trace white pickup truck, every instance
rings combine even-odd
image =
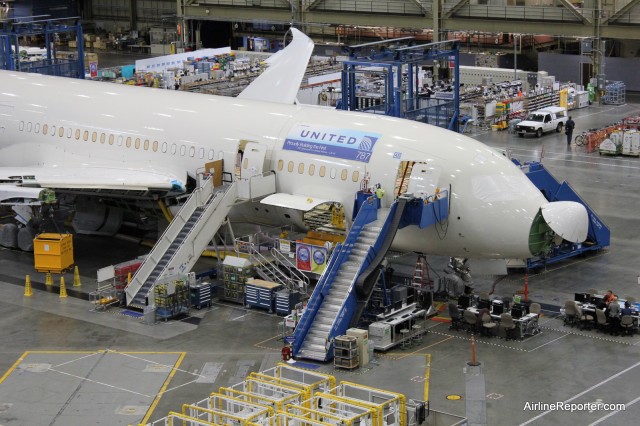
[[[538,110],[530,113],[526,119],[515,126],[515,131],[520,137],[524,137],[527,134],[535,134],[536,137],[541,137],[543,133],[554,130],[557,132],[561,132],[568,118],[566,108],[554,106]]]

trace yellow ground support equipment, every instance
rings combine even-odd
[[[184,404],[182,408],[182,414],[199,420],[208,422],[219,425],[226,425],[231,424],[241,426],[250,426],[254,425],[269,426],[276,426],[275,421],[275,411],[270,407],[258,404],[254,404],[237,398],[217,393],[212,393],[209,397],[195,404]]]
[[[406,397],[402,394],[375,388],[368,387],[363,385],[343,381],[336,387],[336,394],[353,402],[359,402],[378,411],[378,426],[406,426]]]
[[[74,263],[72,234],[66,234],[44,233],[37,236],[34,240],[34,255],[35,269],[39,272],[46,272],[61,273],[71,267]]]

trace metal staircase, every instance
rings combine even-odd
[[[195,190],[167,228],[132,279],[130,284],[125,288],[127,305],[132,307],[143,308],[149,304],[147,297],[160,277],[165,275],[182,274],[189,272],[217,231],[226,218],[231,208],[238,199],[236,182],[214,188],[212,178],[204,179],[202,186]]]
[[[324,361],[331,357],[330,353],[332,338],[345,332],[350,322],[350,316],[346,315],[346,311],[353,311],[356,301],[352,291],[353,285],[362,270],[366,265],[366,260],[370,249],[381,235],[382,225],[389,215],[390,209],[381,209],[376,211],[375,205],[368,205],[360,210],[344,244],[337,246],[323,275],[315,288],[308,305],[294,334],[294,355],[304,358]],[[376,220],[378,211],[380,219]]]

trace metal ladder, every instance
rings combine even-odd
[[[195,190],[167,228],[134,276],[125,290],[128,306],[143,308],[148,304],[147,297],[152,290],[158,279],[167,273],[174,274],[185,274],[189,272],[217,231],[226,218],[231,208],[237,200],[237,191],[236,182],[226,184],[214,189],[212,178],[208,178],[203,181],[203,185]]]

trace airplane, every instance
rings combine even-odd
[[[323,202],[343,204],[346,218],[350,218],[354,196],[365,176],[386,190],[383,201],[388,207],[400,193],[433,194],[440,190],[449,190],[449,218],[446,225],[418,230],[406,227],[397,232],[392,249],[467,258],[528,258],[541,253],[533,252],[535,234],[579,243],[586,239],[588,219],[584,206],[571,202],[550,202],[509,159],[497,151],[467,136],[415,121],[367,113],[351,112],[295,103],[295,98],[314,43],[303,33],[293,28],[293,41],[270,59],[270,67],[236,98],[153,89],[0,70],[0,202],[7,204],[35,200],[44,187],[75,202],[74,226],[79,233],[115,233],[122,222],[122,209],[113,206],[168,199],[184,193],[205,162],[223,159],[223,173],[233,177],[239,167],[241,177],[275,171],[276,195],[235,205],[229,216],[234,221],[268,224],[292,223],[304,227],[303,212]],[[398,180],[408,181],[406,188],[399,188]]]

